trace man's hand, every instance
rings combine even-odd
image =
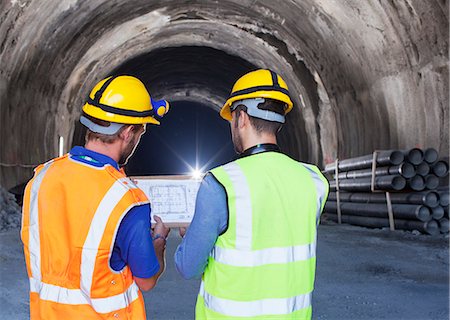
[[[150,290],[156,285],[157,281],[165,269],[165,257],[166,239],[170,231],[170,228],[166,227],[160,217],[155,215],[154,217],[155,223],[152,228],[152,232],[153,244],[155,249],[155,253],[159,263],[160,267],[159,271],[153,277],[149,278],[142,278],[134,277],[135,281],[138,286],[142,291],[146,291]]]
[[[166,239],[170,231],[170,228],[166,227],[160,217],[155,215],[154,218],[154,219],[156,223],[153,228],[153,238],[157,236],[155,235],[158,235],[163,238]]]
[[[179,229],[179,233],[182,239],[183,238],[184,238],[186,232],[186,228],[184,227],[180,227]]]

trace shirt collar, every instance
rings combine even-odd
[[[119,166],[117,162],[108,156],[85,148],[80,146],[76,146],[68,153],[77,160],[81,160],[84,162],[91,164],[95,166],[103,166],[108,164],[119,170]]]
[[[280,149],[278,145],[270,143],[267,143],[263,144],[258,144],[247,149],[245,151],[238,155],[238,158],[241,158],[259,153],[272,151],[275,152],[280,152]]]

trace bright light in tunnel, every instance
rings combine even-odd
[[[170,111],[170,121],[165,121],[161,126],[153,127],[144,134],[134,155],[127,167],[127,174],[136,176],[157,175],[183,175],[193,180],[198,178],[202,179],[209,169],[228,162],[235,156],[230,135],[229,124],[218,115],[216,111],[206,105],[187,101],[174,101]],[[198,175],[195,171],[200,171],[200,178]]]
[[[202,171],[196,168],[191,171],[191,175],[195,180],[199,180],[201,179],[203,175]]]

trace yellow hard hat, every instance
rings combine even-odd
[[[270,70],[264,69],[261,69],[247,73],[237,80],[233,87],[230,95],[220,112],[221,117],[229,121],[232,119],[231,114],[230,107],[233,102],[251,98],[268,98],[286,103],[285,115],[286,114],[291,111],[294,106],[290,97],[287,85],[281,76]]]
[[[132,76],[112,76],[102,80],[95,86],[88,97],[87,101],[82,108],[84,113],[94,118],[115,123],[128,124],[143,124],[147,123],[160,124],[160,122],[154,118],[154,112],[150,95],[142,82],[138,79]]]

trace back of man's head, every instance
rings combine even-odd
[[[270,121],[249,115],[250,123],[255,130],[259,134],[270,134],[274,135],[282,128],[282,123],[274,121]],[[263,100],[265,101],[258,104],[257,108],[261,110],[265,110],[273,112],[282,116],[284,116],[286,106],[287,105],[283,102],[267,98]],[[237,118],[239,118],[240,113],[239,111],[241,110],[247,113],[247,108],[244,104],[239,105],[235,108]]]
[[[133,131],[138,131],[138,129],[147,124],[160,124],[159,120],[166,114],[169,108],[168,102],[164,100],[153,100],[147,90],[144,84],[136,77],[125,75],[117,75],[105,78],[96,84],[88,96],[87,100],[82,109],[83,111],[80,121],[87,129],[86,138],[86,142],[94,140],[98,140],[109,144],[115,142],[126,128],[132,126]]]
[[[228,121],[232,121],[232,112],[235,111],[238,105],[245,105],[247,108],[247,115],[271,122],[285,123],[285,115],[291,111],[293,107],[293,103],[290,97],[288,86],[281,76],[274,72],[268,69],[259,69],[247,73],[240,77],[235,83],[227,100],[223,106],[220,112],[221,117]],[[282,104],[282,112],[277,111],[280,107],[275,106],[274,101],[276,105]],[[273,112],[270,110],[274,108]]]
[[[114,133],[110,134],[106,134],[93,131],[87,127],[85,138],[85,142],[93,141],[98,140],[102,142],[107,144],[111,144],[118,140],[120,135],[126,127],[131,125],[123,125]],[[117,124],[95,118],[90,116],[85,113],[84,112],[82,116],[86,118],[97,126],[99,127],[108,128]],[[133,131],[137,131],[143,124],[133,124]],[[97,130],[100,131],[102,130]]]

